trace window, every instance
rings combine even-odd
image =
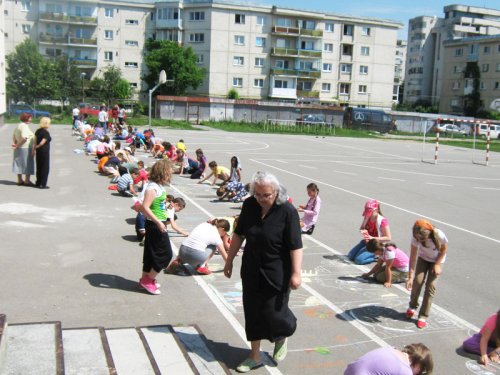
[[[205,20],[205,12],[201,11],[194,11],[189,13],[189,20],[192,21],[201,21]]]
[[[462,73],[462,68],[459,66],[454,66],[454,73]]]
[[[235,14],[235,23],[238,24],[245,24],[245,15],[243,14]]]
[[[254,87],[263,88],[264,86],[264,79],[254,79]]]
[[[482,64],[482,66],[481,71],[484,72],[488,72],[489,70],[489,64]]]
[[[139,45],[138,41],[130,40],[126,40],[125,43],[125,45],[130,46],[137,46]]]
[[[62,51],[61,49],[47,48],[46,51],[46,55],[50,57],[57,57],[62,55]]]
[[[368,73],[368,66],[362,65],[361,65],[359,69],[359,73],[363,75],[369,74]]]
[[[323,63],[323,72],[331,72],[332,70],[332,64],[330,63]]]
[[[334,32],[334,24],[332,23],[325,23],[325,31],[330,32]]]
[[[256,37],[256,46],[259,47],[265,47],[266,42],[266,38],[262,37]]]
[[[138,25],[139,23],[139,21],[138,20],[130,19],[126,19],[125,22],[126,25]]]
[[[480,84],[480,90],[484,90],[486,89],[486,85],[484,81],[481,81]]]
[[[244,65],[244,57],[240,56],[234,56],[233,59],[233,65],[237,65],[242,66]]]
[[[255,67],[264,67],[265,59],[263,58],[256,57],[255,60]]]
[[[8,10],[4,10],[4,15],[8,15]]]
[[[240,45],[244,45],[245,43],[245,39],[243,35],[235,35],[234,38],[234,44]]]
[[[494,87],[495,90],[498,90],[500,87],[500,82],[496,81],[498,82],[495,82]]]
[[[324,46],[323,50],[326,52],[333,52],[333,44],[331,43],[325,43]]]
[[[104,51],[104,61],[113,61],[113,52],[111,51]]]
[[[362,35],[365,36],[370,36],[371,34],[371,29],[372,28],[368,27],[363,26],[362,29]]]
[[[50,4],[46,4],[45,9],[46,7],[46,12],[53,13],[61,13],[63,12],[61,4],[56,4],[48,3]],[[78,13],[77,15],[79,15]]]
[[[454,57],[458,57],[463,56],[463,48],[456,48],[455,51],[454,55],[456,56]]]
[[[283,18],[278,18],[277,22],[277,26],[284,27],[292,27],[292,21],[291,19]]]
[[[496,68],[496,72],[500,72],[500,63],[497,63]]]
[[[452,107],[456,107],[459,106],[459,100],[455,98],[450,100],[450,104]]]
[[[202,54],[197,54],[196,57],[196,64],[199,65],[203,65],[204,63],[204,55]]]
[[[352,64],[340,64],[340,69],[341,73],[351,73],[352,71]]]
[[[113,31],[111,30],[105,30],[104,33],[104,39],[108,40],[112,40],[113,38]]]
[[[366,94],[367,92],[367,86],[365,85],[359,85],[358,89],[358,93],[361,94]]]
[[[189,35],[189,42],[194,43],[203,43],[204,41],[204,33],[192,33],[190,34]]]
[[[233,79],[233,83],[232,86],[235,87],[242,87],[243,85],[243,78],[238,77],[234,77]]]
[[[30,11],[31,5],[31,1],[27,1],[23,0],[21,3],[21,5],[22,11],[26,11],[24,12]]]
[[[454,81],[452,84],[452,90],[456,90],[460,89],[460,82],[458,81]]]
[[[157,19],[160,20],[177,20],[179,17],[179,12],[178,8],[159,8],[157,11]]]
[[[322,83],[322,92],[330,92],[331,90],[331,84],[329,83]]]
[[[343,26],[343,35],[348,36],[352,36],[353,34],[353,25],[349,25],[347,24]]]
[[[138,84],[136,83],[131,82],[129,83],[130,87],[131,88],[133,89],[138,87]]]
[[[288,81],[280,80],[275,80],[274,84],[274,88],[288,88]]]
[[[369,56],[370,52],[370,47],[364,46],[362,46],[361,49],[361,55],[365,56]]]
[[[138,63],[136,62],[125,62],[125,67],[130,68],[138,68]]]
[[[29,34],[29,33],[31,29],[31,25],[27,24],[23,24],[22,27],[22,32],[25,34]]]
[[[257,16],[256,24],[261,26],[265,25],[265,17],[263,16]]]
[[[307,91],[311,91],[313,86],[312,87],[312,82],[308,81],[301,81],[297,82],[297,89],[300,90]]]
[[[489,46],[484,46],[483,51],[484,54],[489,54],[491,50]]]
[[[108,18],[113,18],[114,12],[115,11],[111,8],[105,8],[105,17]]]
[[[350,92],[350,84],[346,83],[340,83],[340,88],[339,93],[344,95],[348,95]]]
[[[353,46],[349,44],[343,44],[342,47],[342,55],[348,56],[352,56],[353,52]]]
[[[77,16],[86,17],[90,17],[92,16],[92,12],[91,8],[87,7],[77,6],[75,8],[75,13]]]

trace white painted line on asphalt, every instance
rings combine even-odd
[[[301,167],[311,169],[317,169],[316,167],[308,165],[304,165],[300,164],[299,167]]]
[[[427,185],[442,186],[449,187],[453,187],[453,185],[449,184],[438,183],[426,182]]]
[[[381,177],[377,177],[380,179],[394,181],[406,182],[406,180],[402,179],[395,178]]]
[[[222,301],[219,293],[215,293],[213,289],[203,278],[203,276],[193,275],[194,279],[232,327],[244,342],[247,347],[250,348],[250,344],[247,340],[244,328],[231,312],[223,301]],[[215,217],[210,212],[194,201],[187,195],[174,185],[169,186],[181,195],[192,204],[209,217]],[[283,375],[272,362],[269,356],[265,355],[262,358],[267,371],[271,374],[276,375]],[[174,244],[171,245],[175,248]]]
[[[343,171],[333,170],[334,173],[336,173],[350,175],[354,176],[358,175],[357,173],[345,172]]]
[[[283,160],[278,160],[280,159],[276,160],[277,162],[285,164],[288,164],[288,162]]]
[[[496,191],[500,190],[500,188],[496,188],[482,187],[473,187],[474,189],[487,190],[492,190]]]
[[[403,208],[386,202],[380,201],[380,203],[393,208],[410,214],[418,217],[427,219],[435,223],[437,223],[478,237],[495,242],[500,244],[500,240],[463,228],[423,214],[409,210]],[[319,180],[315,178],[306,176],[283,169],[269,164],[263,163],[259,161],[254,159],[250,159],[250,161],[263,165],[267,167],[275,169],[280,171],[303,179],[321,184],[343,192],[349,194],[360,197],[364,199],[374,199],[371,197],[327,183]]]

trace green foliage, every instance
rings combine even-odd
[[[174,42],[165,40],[155,40],[149,39],[146,43],[145,47],[146,51],[145,62],[149,72],[143,78],[147,83],[150,89],[158,83],[158,78],[161,70],[165,70],[168,80],[174,80],[170,82],[159,87],[157,93],[168,95],[184,95],[189,87],[196,89],[202,84],[205,71],[196,65],[196,57],[191,48],[183,48]]]
[[[60,97],[62,102],[71,101],[78,97],[81,93],[81,83],[79,77],[79,71],[76,67],[73,62],[68,60],[67,56],[63,55],[56,60],[53,65],[54,71],[54,78],[57,83],[58,81],[58,89],[54,96]]]
[[[396,105],[393,105],[392,109],[398,111],[404,111],[424,113],[439,113],[439,105],[434,105],[428,100],[421,99],[416,101],[415,103],[400,103]]]
[[[131,94],[131,89],[130,85],[128,81],[122,78],[120,78],[116,83],[114,87],[113,88],[113,98],[118,99],[126,99],[130,98]]]
[[[55,70],[50,61],[45,59],[38,51],[36,44],[29,39],[16,46],[15,51],[6,56],[6,69],[7,73],[6,86],[8,97],[16,102],[21,101],[31,103],[35,99],[52,98],[57,91],[57,86],[58,82],[55,79]]]
[[[473,89],[471,93],[464,96],[464,114],[467,116],[471,116],[476,117],[478,113],[482,106],[482,103],[480,95],[480,70],[477,62],[468,62],[464,71],[464,78],[473,78]]]
[[[227,97],[229,99],[239,99],[240,97],[238,92],[235,88],[231,88],[228,92]]]
[[[129,82],[123,79],[121,71],[117,66],[110,66],[105,69],[101,78],[97,77],[92,80],[89,85],[89,90],[90,96],[97,98],[101,101],[106,102],[110,104],[111,100],[116,99],[129,99],[132,93],[131,91]]]

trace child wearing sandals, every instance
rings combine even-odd
[[[383,283],[386,288],[390,288],[393,283],[400,283],[405,281],[407,277],[409,268],[409,257],[392,242],[383,243],[376,239],[372,239],[367,242],[366,247],[367,251],[376,255],[378,258],[376,265],[368,272],[362,275],[363,278],[369,278],[372,274],[376,281]]]
[[[463,349],[468,352],[481,355],[479,361],[483,365],[487,366],[490,360],[493,362],[500,363],[500,310],[496,313],[491,315],[484,323],[479,333],[477,333],[463,342]]]

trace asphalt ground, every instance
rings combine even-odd
[[[488,166],[481,165],[485,153],[446,146],[439,146],[438,163],[434,164],[435,145],[412,141],[231,133],[216,131],[186,131],[155,129],[158,136],[170,141],[185,140],[190,153],[200,146],[209,159],[229,167],[230,156],[238,155],[243,163],[243,180],[247,181],[258,170],[270,170],[287,187],[295,205],[307,202],[306,185],[315,181],[320,189],[322,209],[314,235],[304,237],[303,286],[292,293],[291,306],[298,319],[298,330],[289,342],[289,356],[277,366],[267,359],[268,366],[255,370],[254,374],[342,374],[347,364],[369,350],[386,345],[400,347],[413,342],[423,342],[431,348],[436,362],[435,374],[500,374],[500,366],[479,367],[475,356],[468,356],[460,351],[461,342],[478,329],[489,315],[500,308],[500,299],[497,286],[499,244],[498,223],[500,180],[500,155],[491,153]],[[53,126],[50,130],[53,138],[48,191],[16,186],[11,170],[12,152],[9,142],[14,125],[4,125],[0,130],[4,142],[0,147],[0,223],[2,243],[0,254],[0,313],[6,313],[9,324],[61,320],[63,327],[125,327],[161,324],[198,324],[217,358],[233,369],[246,356],[247,348],[244,332],[238,257],[232,279],[228,280],[222,274],[223,263],[220,257],[214,258],[210,266],[214,273],[209,276],[159,275],[163,293],[160,297],[148,295],[136,287],[141,271],[142,249],[135,240],[133,202],[107,189],[110,179],[98,175],[96,165],[88,155],[74,152],[83,145],[73,137],[69,126]],[[388,289],[358,278],[367,268],[348,263],[343,255],[361,238],[358,232],[364,203],[369,198],[379,199],[383,214],[388,218],[394,242],[409,253],[412,223],[418,218],[428,218],[446,233],[449,240],[449,251],[426,330],[420,330],[403,316],[410,296],[400,284]],[[217,201],[214,187],[207,184],[200,185],[188,178],[175,176],[171,188],[172,194],[187,199],[187,208],[179,214],[179,225],[188,231],[211,216],[237,215],[239,204]],[[139,151],[137,157],[151,166],[155,161]],[[183,239],[172,234],[172,242],[178,247]],[[264,342],[263,351],[272,353],[272,345]]]

